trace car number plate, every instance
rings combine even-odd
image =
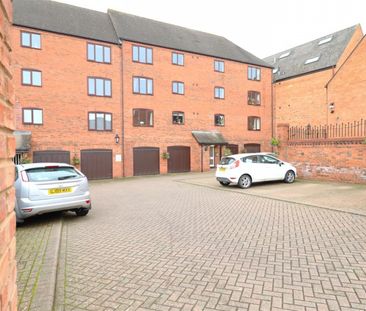
[[[70,187],[66,188],[59,188],[49,189],[48,192],[49,195],[55,194],[66,193],[72,192],[72,188]]]
[[[226,170],[226,168],[222,167],[218,170],[221,172],[225,172]]]

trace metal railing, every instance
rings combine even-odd
[[[289,127],[289,140],[315,140],[345,138],[366,138],[366,120],[360,119],[362,120],[352,122],[342,123],[327,125],[319,125],[295,126]]]

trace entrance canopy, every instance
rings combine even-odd
[[[192,134],[196,140],[200,145],[225,145],[229,143],[225,140],[225,139],[222,134],[218,132],[202,131],[192,131]]]

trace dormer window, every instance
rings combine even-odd
[[[306,65],[312,63],[317,62],[319,60],[320,56],[316,56],[318,57],[311,58],[306,60],[304,64]]]
[[[333,36],[331,36],[326,38],[325,38],[319,41],[318,44],[319,45],[320,45],[330,42],[333,38]]]
[[[289,56],[291,52],[289,51],[285,53],[284,53],[279,56],[279,59],[281,59]]]

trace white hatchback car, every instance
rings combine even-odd
[[[216,178],[222,186],[227,186],[230,184],[236,184],[241,188],[249,188],[252,183],[268,181],[282,180],[287,183],[291,183],[295,180],[297,172],[294,166],[278,159],[269,153],[246,153],[242,154],[237,154],[223,157],[219,165],[217,165]]]

